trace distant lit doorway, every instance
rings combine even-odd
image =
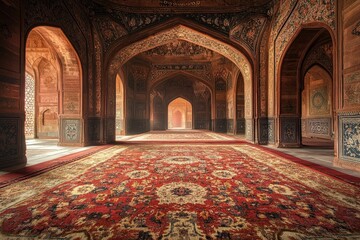
[[[124,110],[124,89],[122,80],[118,74],[116,77],[116,136],[123,135],[125,135],[125,129]]]
[[[182,98],[177,98],[168,104],[168,129],[192,129],[192,106],[190,102]]]

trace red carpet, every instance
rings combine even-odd
[[[115,146],[47,171],[32,177],[0,188],[0,222],[1,230],[0,239],[172,239],[360,239],[360,187],[318,172],[278,155],[248,144],[226,145],[195,144],[191,145],[173,144],[169,145],[145,145]]]

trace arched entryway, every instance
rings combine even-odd
[[[116,76],[116,136],[125,135],[126,131],[125,133],[126,126],[125,128],[125,101],[124,86],[123,81],[118,73]]]
[[[313,65],[306,73],[304,79],[304,88],[302,92],[301,127],[301,144],[304,146],[310,146],[333,147],[333,123],[332,100],[333,96],[332,91],[332,79],[329,73],[322,67],[318,65]]]
[[[59,145],[80,145],[83,140],[83,124],[81,119],[82,111],[82,74],[80,61],[78,56],[72,45],[60,28],[45,26],[34,27],[29,33],[26,41],[25,92],[25,107],[26,121],[25,134],[27,138],[58,139]]]
[[[333,130],[334,95],[333,67],[333,39],[330,32],[324,27],[312,28],[303,28],[289,46],[281,61],[278,89],[279,93],[277,106],[279,114],[278,122],[279,126],[278,131],[279,147],[298,147],[314,143],[318,146],[333,146],[332,138]],[[317,142],[316,139],[323,139]]]
[[[164,30],[137,40],[125,46],[119,41],[118,46],[114,45],[106,60],[107,77],[106,102],[106,120],[110,124],[105,124],[104,135],[107,142],[112,142],[114,137],[108,132],[114,132],[112,121],[115,121],[115,84],[116,74],[129,62],[133,61],[133,66],[138,65],[143,65],[135,68],[139,70],[133,70],[128,66],[126,71],[128,74],[126,77],[126,88],[128,91],[126,99],[126,116],[130,119],[132,115],[135,119],[128,124],[134,123],[141,118],[136,128],[131,128],[133,133],[139,129],[143,132],[149,130],[162,130],[167,129],[166,101],[164,103],[164,95],[158,92],[154,92],[152,87],[158,79],[153,74],[149,69],[155,66],[158,74],[166,75],[165,71],[178,71],[180,75],[186,72],[197,70],[204,82],[208,81],[211,85],[210,92],[206,92],[206,98],[211,97],[210,107],[205,101],[199,105],[199,109],[193,110],[194,114],[194,119],[193,128],[198,129],[206,129],[215,130],[214,125],[220,125],[219,121],[224,122],[222,131],[229,131],[233,132],[234,123],[235,103],[234,91],[229,89],[233,86],[233,81],[229,82],[229,78],[224,78],[225,84],[225,102],[231,99],[231,105],[226,104],[225,109],[225,115],[223,119],[217,119],[217,110],[221,111],[222,107],[216,108],[215,87],[213,83],[207,79],[209,77],[202,73],[196,64],[174,64],[170,66],[164,67],[164,61],[160,61],[160,64],[142,64],[150,59],[142,54],[152,50],[170,43],[177,43],[182,46],[187,43],[195,44],[197,49],[204,48],[209,52],[213,51],[220,55],[219,59],[223,58],[230,62],[240,70],[244,80],[244,116],[246,128],[250,130],[246,132],[246,138],[253,141],[253,94],[252,67],[247,57],[244,53],[230,45],[215,38],[211,37],[211,33],[205,34],[190,27],[180,24],[174,26],[173,22],[169,28],[164,27]],[[196,121],[208,111],[208,106],[210,109],[210,120]],[[143,98],[145,92],[149,92],[148,99]],[[226,127],[231,120],[231,129]],[[144,79],[149,81],[146,84],[142,84]],[[160,56],[168,50],[156,54]],[[139,62],[139,55],[143,55],[141,60]],[[145,113],[142,115],[136,116],[137,113]],[[131,127],[127,124],[127,128]],[[201,111],[199,114],[197,110]]]
[[[192,129],[192,106],[190,102],[180,97],[179,97],[170,102],[168,106],[168,129]]]
[[[188,129],[202,129],[211,130],[211,91],[209,87],[199,79],[186,75],[181,74],[179,75],[175,75],[158,82],[153,87],[150,94],[150,130],[165,130],[174,128],[173,114],[180,116],[181,114],[181,125],[177,128]]]

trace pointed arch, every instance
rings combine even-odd
[[[111,113],[111,109],[115,109],[114,102],[115,94],[114,90],[115,76],[118,71],[125,63],[138,54],[159,46],[169,43],[176,40],[182,40],[190,42],[206,48],[218,53],[229,59],[231,61],[239,68],[244,77],[245,93],[246,91],[245,102],[245,116],[251,125],[253,121],[253,86],[252,75],[253,73],[252,66],[246,55],[231,45],[209,35],[182,24],[178,24],[167,28],[154,34],[142,39],[139,39],[121,48],[113,48],[106,63],[107,75],[107,90],[106,96],[107,112],[106,114],[108,119],[115,117]],[[249,127],[249,140],[253,139],[252,127]],[[112,140],[110,135],[107,140],[111,142]],[[111,123],[107,126],[111,127]],[[109,128],[106,132],[110,132]]]
[[[245,112],[247,117],[252,117],[253,112],[252,93],[252,68],[250,62],[244,54],[235,48],[210,36],[183,25],[177,25],[177,26],[167,29],[147,38],[130,44],[119,51],[114,55],[109,64],[109,76],[113,76],[117,69],[133,57],[140,53],[176,40],[182,40],[190,42],[209,49],[222,55],[234,63],[240,70],[244,77],[244,83],[247,94],[245,98],[247,103]]]
[[[333,147],[334,143],[332,134],[334,130],[333,121],[333,105],[332,107],[333,99],[333,92],[332,88],[333,82],[332,78],[326,69],[319,65],[314,65],[306,71],[304,78],[304,87],[302,91],[301,118],[301,144],[305,146]]]
[[[168,103],[168,129],[192,129],[192,105],[189,101],[184,98],[180,97],[178,97]]]
[[[308,69],[307,57],[320,43],[329,42],[331,46],[329,62],[333,65],[335,53],[333,32],[324,24],[312,24],[314,25],[304,26],[299,30],[285,50],[280,61],[277,82],[277,91],[279,92],[277,99],[276,111],[279,118],[277,133],[278,145],[282,147],[301,147],[301,136],[302,94],[302,90],[304,86],[304,69]],[[328,87],[334,90],[335,81],[332,81],[331,86]],[[327,123],[327,128],[331,129],[331,123]],[[334,72],[334,69],[331,65],[331,70],[328,72]]]
[[[25,72],[30,72],[34,73],[36,85],[36,108],[35,112],[38,125],[38,137],[47,138],[58,138],[60,146],[70,144],[81,145],[83,141],[84,129],[83,131],[82,110],[82,72],[81,63],[76,51],[65,34],[60,28],[48,26],[38,26],[31,29],[28,33],[26,41],[25,55],[26,61]]]
[[[168,121],[168,104],[175,99],[180,97],[191,103],[193,111],[192,118],[192,128],[197,129],[206,129],[210,130],[211,126],[211,111],[212,91],[210,86],[205,82],[196,77],[192,77],[188,75],[180,74],[176,74],[171,77],[167,77],[158,81],[154,84],[150,90],[149,102],[150,104],[150,130],[163,130],[167,129]],[[164,94],[169,93],[171,94]]]

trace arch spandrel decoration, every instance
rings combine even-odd
[[[150,36],[147,38],[133,43],[119,50],[112,58],[108,66],[108,92],[112,91],[113,81],[115,81],[115,75],[120,68],[122,66],[129,60],[140,53],[176,40],[182,40],[190,42],[209,49],[222,55],[232,61],[240,70],[244,77],[245,89],[246,94],[245,99],[246,104],[245,109],[245,117],[248,119],[252,119],[253,115],[252,71],[250,63],[244,54],[235,48],[212,37],[185,26],[179,25],[163,31],[162,31],[155,35]],[[108,103],[109,108],[113,108],[113,101],[109,98]]]
[[[53,47],[65,68],[64,71],[65,74],[73,75],[75,77],[79,78],[81,74],[81,68],[79,63],[79,59],[75,50],[66,36],[60,28],[46,26],[46,27],[41,26],[35,28],[46,40]],[[73,65],[76,65],[78,71],[73,71],[70,73],[70,66],[73,67]],[[75,76],[74,73],[78,73]]]

